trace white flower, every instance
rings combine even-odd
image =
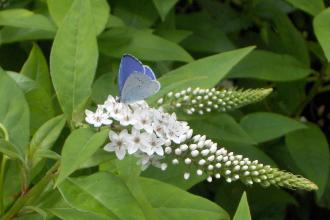
[[[149,109],[149,105],[144,100],[140,100],[142,101],[138,101],[130,104],[129,105],[134,111],[139,110]]]
[[[142,171],[146,169],[151,165],[152,165],[163,170],[164,170],[168,167],[165,164],[160,162],[161,158],[162,159],[164,158],[156,155],[151,155],[151,156],[147,154],[143,153],[137,153],[133,155],[137,156],[136,157],[140,158],[137,162],[137,164],[141,166]]]
[[[138,110],[134,112],[134,117],[136,121],[134,125],[135,128],[138,129],[144,129],[146,132],[151,133],[153,132],[152,119],[149,112],[146,110]]]
[[[140,130],[132,128],[132,133],[130,136],[128,140],[128,145],[127,149],[129,154],[132,154],[138,151],[139,149],[144,152],[148,152],[150,147],[149,147],[147,142],[147,137],[146,133],[140,133]]]
[[[85,119],[87,123],[94,125],[94,127],[99,127],[103,125],[110,125],[112,122],[113,121],[109,119],[107,114],[105,113],[102,107],[99,107],[96,111],[95,113],[89,110],[85,110],[86,117]]]
[[[162,146],[165,142],[165,140],[161,138],[159,138],[154,134],[153,133],[148,136],[148,140],[147,141],[150,147],[148,152],[145,152],[149,155],[153,155],[155,153],[160,156],[162,156],[164,155],[164,151],[162,147]]]
[[[122,160],[125,156],[127,147],[127,141],[129,136],[127,130],[125,129],[118,134],[112,131],[109,132],[109,135],[110,143],[107,144],[104,148],[104,150],[111,152],[113,152],[114,151],[118,159]]]
[[[132,110],[127,110],[125,111],[124,111],[120,120],[120,124],[124,126],[133,125],[136,123],[136,120],[134,116],[131,111]]]

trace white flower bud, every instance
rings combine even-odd
[[[214,168],[214,166],[210,164],[209,166],[208,164],[208,170],[213,170]]]
[[[210,148],[210,152],[213,153],[215,153],[217,150],[217,143],[213,143]]]
[[[169,92],[167,95],[168,97],[172,97],[173,96],[173,92]]]
[[[178,148],[176,149],[175,150],[175,154],[177,155],[181,155],[182,151]]]
[[[239,176],[240,175],[236,174],[232,177],[236,180],[240,179],[239,178]]]
[[[162,163],[160,168],[161,168],[162,171],[165,171],[167,169],[168,165],[166,163]]]
[[[191,151],[192,158],[193,157],[197,157],[199,155],[199,151],[198,150],[195,150]]]
[[[193,141],[196,142],[198,142],[200,140],[201,136],[202,135],[197,134],[199,135],[195,135],[193,138]]]
[[[190,158],[187,158],[184,160],[185,164],[191,164],[191,162],[192,162]]]
[[[250,172],[248,171],[246,171],[242,174],[245,176],[249,176],[250,174]]]
[[[221,175],[218,173],[216,173],[215,176],[216,179],[220,179]]]
[[[170,154],[172,152],[172,148],[170,147],[165,147],[165,150],[164,150],[166,154]]]
[[[185,151],[188,150],[189,146],[188,148],[188,145],[184,144],[182,145],[180,145],[180,149],[181,151]]]
[[[221,166],[221,163],[216,163],[215,167],[216,165],[216,168],[221,168],[222,164]]]
[[[172,165],[173,164],[175,165],[179,163],[178,159],[173,159],[172,161]]]
[[[216,156],[212,155],[208,157],[207,160],[211,162],[214,161],[215,157]]]
[[[225,164],[225,166],[230,166],[231,165],[231,161],[227,161]]]
[[[203,156],[207,156],[209,154],[209,150],[207,149],[205,149],[201,151],[201,153]]]
[[[163,98],[160,98],[157,102],[158,104],[162,104],[163,102]]]
[[[192,151],[197,149],[197,145],[195,144],[191,144],[190,146],[189,144],[189,149]]]
[[[213,180],[211,176],[208,176],[207,179],[208,182],[212,182],[212,180]]]
[[[200,141],[197,143],[197,147],[201,149],[202,148],[204,147],[204,141]]]
[[[200,159],[198,163],[199,165],[203,165],[207,162],[203,159],[202,159],[201,160]]]
[[[226,170],[225,173],[225,175],[230,175],[231,173],[231,171],[230,170]]]
[[[203,174],[203,171],[199,169],[196,171],[196,173],[199,177],[200,176]]]
[[[186,172],[185,174],[184,172],[184,179],[187,180],[190,178],[190,173]]]
[[[228,177],[227,179],[226,177],[226,182],[231,183],[232,181],[232,179]]]
[[[171,141],[168,139],[166,139],[164,145],[168,147],[171,145]]]

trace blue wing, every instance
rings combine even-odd
[[[142,75],[145,71],[145,69],[143,65],[139,60],[132,56],[127,54],[125,54],[122,58],[120,64],[118,76],[118,80],[119,94],[121,94],[121,92],[124,86],[125,82],[129,76],[131,74],[135,72],[142,73]]]
[[[156,77],[153,71],[149,66],[145,65],[143,65],[144,69],[144,73],[149,76],[152,80],[156,80]]]

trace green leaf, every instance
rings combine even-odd
[[[287,1],[297,8],[302,10],[314,16],[321,12],[324,8],[325,8],[323,0],[285,0]]]
[[[6,128],[9,135],[9,141],[18,147],[21,151],[25,153],[29,138],[30,134],[29,127],[29,112],[28,105],[26,101],[23,93],[15,82],[0,68],[0,98],[1,102],[0,109],[0,123]]]
[[[30,159],[32,159],[34,164],[36,164],[41,160],[40,156],[43,152],[43,150],[47,150],[50,149],[58,138],[64,126],[66,121],[64,116],[60,115],[49,120],[42,125],[36,132],[32,138],[29,149],[29,155]]]
[[[228,78],[253,78],[265,80],[276,81],[289,81],[296,80],[304,78],[313,71],[307,67],[302,63],[295,58],[289,55],[282,54],[278,54],[267,51],[258,50],[254,51],[248,55],[237,65],[232,69],[228,75]]]
[[[92,15],[94,22],[95,29],[97,34],[101,33],[105,27],[106,23],[107,23],[110,12],[110,8],[109,5],[106,0],[90,0],[91,9],[92,11]],[[66,14],[69,10],[74,0],[48,0],[47,2],[49,11],[55,23],[59,26],[61,26],[61,24]]]
[[[46,17],[44,16],[25,9],[7,9],[9,10],[4,10],[0,11],[0,25],[24,28],[30,28],[49,31],[55,31],[55,27],[51,21]]]
[[[143,213],[144,206],[139,205],[132,195],[130,191],[122,180],[118,177],[114,176],[109,173],[97,173],[90,176],[77,178],[70,178],[63,182],[59,187],[64,199],[74,208],[88,212],[97,212],[98,214],[105,215],[112,219],[149,219]],[[211,202],[205,199],[188,193],[173,186],[149,179],[143,178],[138,178],[142,187],[143,192],[157,214],[158,218],[163,220],[170,219],[181,219],[183,218],[216,220],[225,219],[229,219],[228,215],[222,208]],[[81,203],[82,200],[86,202]]]
[[[251,217],[248,202],[246,194],[246,192],[245,191],[242,195],[240,202],[238,206],[235,214],[233,218],[233,220],[251,220]]]
[[[7,27],[3,27],[0,31],[0,45],[2,44],[6,44],[15,42],[32,40],[51,39],[55,36],[55,32],[48,31],[30,28],[18,28],[6,26]]]
[[[41,87],[41,84],[33,80],[22,74],[17,73],[13,72],[8,72],[9,76],[15,80],[18,85],[25,93],[25,97],[28,103],[30,112],[30,122],[31,134],[33,134],[42,124],[55,115],[55,110],[52,101],[51,94],[46,91],[45,88]]]
[[[71,220],[78,220],[76,219],[83,220],[92,220],[90,219],[97,220],[106,220],[110,219],[106,216],[99,213],[88,211],[81,211],[77,209],[71,208],[53,208],[49,210],[52,214],[60,218],[60,219]]]
[[[307,128],[304,124],[295,120],[282,115],[273,113],[265,112],[260,112],[256,113],[252,113],[247,115],[243,117],[240,123],[242,127],[253,139],[259,143],[271,140],[282,136],[290,132],[300,129]]]
[[[69,178],[59,186],[60,191],[65,200],[74,208],[84,211],[97,213],[108,217],[108,219],[145,219],[142,209],[131,194],[123,181],[119,178],[107,173],[97,173],[86,177],[74,178]]]
[[[41,50],[38,46],[37,44],[33,44],[33,46],[30,53],[28,58],[24,64],[20,72],[24,75],[35,81],[40,87],[44,88],[47,93],[51,94],[52,87],[48,68],[47,62]]]
[[[108,130],[103,130],[95,134],[90,128],[81,128],[74,131],[70,135],[66,140],[63,147],[61,154],[62,155],[61,164],[59,170],[59,175],[56,182],[56,186],[60,183],[79,167],[79,166],[95,153],[105,141],[108,134]]]
[[[315,125],[310,124],[307,129],[299,130],[293,132],[286,135],[286,144],[291,156],[298,167],[302,172],[305,175],[317,184],[319,188],[317,192],[318,195],[322,195],[324,191],[328,177],[329,163],[329,146],[326,138],[320,128]]]
[[[212,116],[200,117],[195,119],[189,120],[189,125],[193,128],[195,132],[207,135],[208,138],[214,139],[218,139],[222,141],[226,141],[238,144],[253,145],[257,143],[247,134],[249,133],[242,129],[240,125],[236,123],[236,122],[232,117],[227,114],[220,114],[222,113]]]
[[[327,58],[328,62],[330,62],[330,41],[329,43],[330,35],[330,8],[328,8],[320,13],[320,14],[316,16],[313,22],[314,27],[314,31],[317,38]]]
[[[118,88],[116,84],[116,74],[112,73],[107,73],[100,76],[100,77],[96,79],[92,87],[92,94],[91,96],[92,100],[96,103],[101,103],[105,101],[110,93],[113,97],[114,96],[118,95]]]
[[[105,32],[101,35],[99,39],[100,51],[106,55],[115,57],[120,58],[124,53],[128,53],[133,54],[140,59],[153,61],[172,60],[178,61],[189,62],[193,60],[189,53],[186,52],[182,47],[175,43],[158,36],[154,35],[149,31],[143,30],[139,30],[126,27],[117,27]]]
[[[75,0],[59,28],[54,40],[50,58],[50,66],[52,79],[55,90],[61,106],[67,118],[78,122],[82,119],[80,115],[91,93],[91,87],[93,80],[97,63],[98,55],[97,45],[93,19],[91,15],[91,10],[89,1],[85,1]]]
[[[206,199],[191,194],[185,191],[171,185],[167,184],[151,179],[141,178],[141,184],[144,192],[151,204],[156,210],[161,218],[159,219],[165,220],[169,219],[174,220],[188,219],[215,220],[222,220],[229,219],[229,217],[225,210],[220,207],[214,203]]]
[[[11,159],[15,160],[17,159],[21,161],[19,162],[24,162],[24,156],[19,148],[18,148],[14,145],[2,139],[0,139],[0,152],[5,155],[9,157]]]
[[[215,86],[235,65],[249,53],[255,48],[253,47],[248,47],[239,49],[222,53],[215,55],[206,57],[190,63],[180,67],[170,72],[159,78],[162,88],[156,95],[151,98],[152,101],[156,100],[171,91],[180,90],[189,86],[194,87],[210,88]]]
[[[173,7],[178,1],[179,0],[153,0],[153,2],[155,5],[162,20],[164,21],[166,16]]]

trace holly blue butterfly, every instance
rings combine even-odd
[[[153,95],[158,92],[160,88],[160,84],[157,80],[154,73],[151,68],[146,65],[143,65],[138,59],[131,55],[126,54],[122,57],[119,69],[118,78],[118,83],[120,98],[120,102],[125,103],[130,103],[141,100]]]

